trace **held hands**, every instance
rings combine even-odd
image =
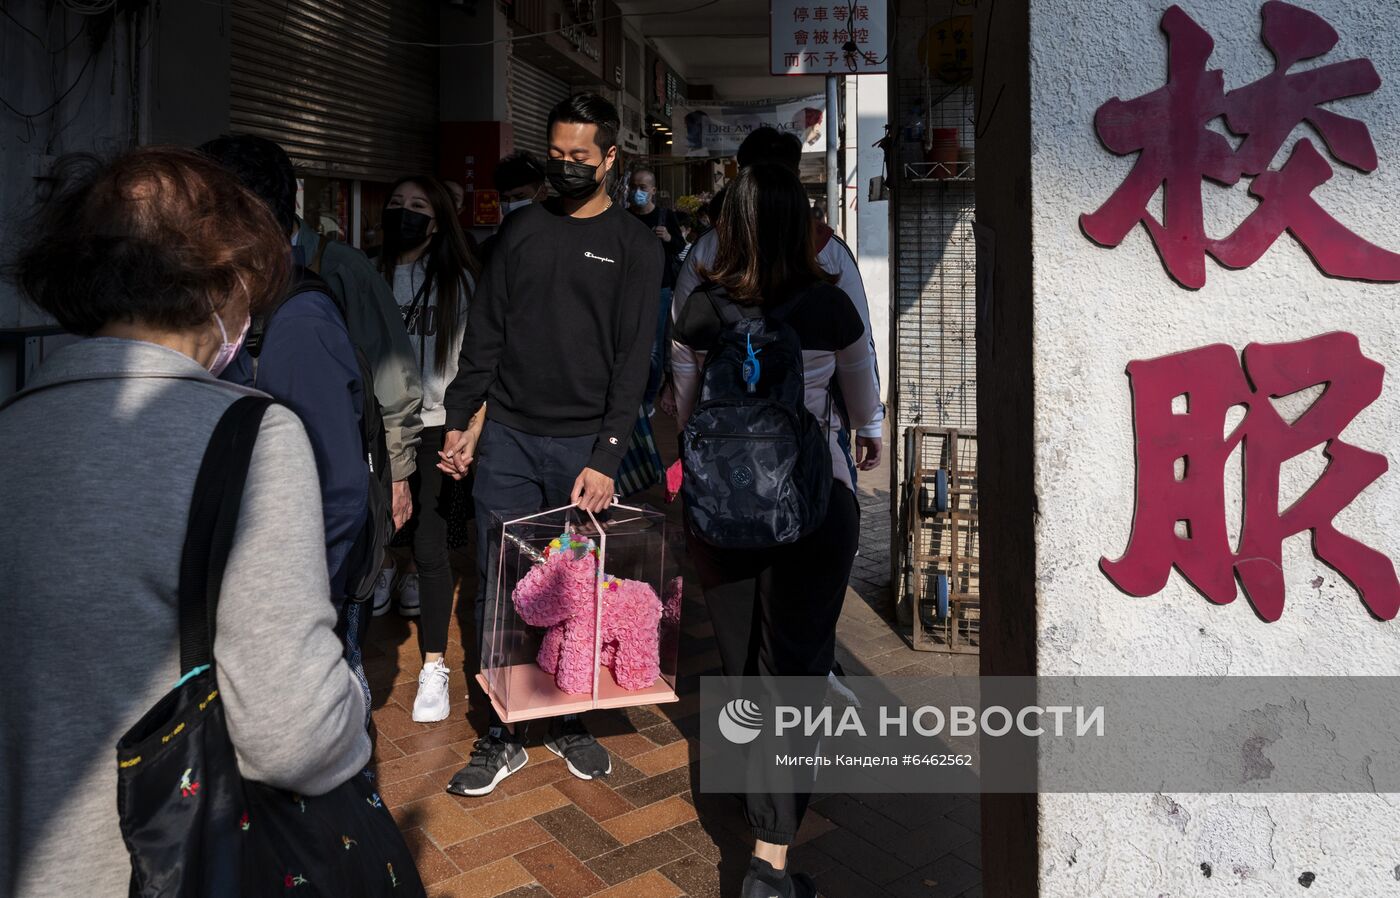
[[[392,519],[396,530],[403,528],[412,516],[412,498],[408,480],[397,480],[392,483],[391,508]]]
[[[590,468],[585,468],[578,476],[571,492],[572,502],[582,511],[595,513],[603,511],[612,504],[614,496],[614,479]]]
[[[670,236],[668,229],[663,225],[659,225],[653,229],[654,233],[664,242],[669,242]]]
[[[882,454],[882,437],[867,437],[857,436],[855,441],[857,464],[857,469],[861,471],[868,471],[878,467]]]
[[[473,461],[477,442],[480,434],[479,428],[465,431],[449,431],[445,434],[443,450],[439,452],[440,460],[437,466],[439,470],[453,479],[460,481],[468,472]]]

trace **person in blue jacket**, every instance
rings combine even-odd
[[[369,610],[346,600],[346,560],[368,514],[369,472],[361,451],[361,414],[366,398],[355,350],[344,319],[333,297],[318,289],[298,293],[276,308],[267,323],[256,365],[246,345],[221,377],[225,380],[264,391],[296,413],[303,422],[315,456],[320,483],[329,578],[351,667],[360,677],[368,699],[369,692],[360,661],[360,647]],[[296,179],[290,159],[277,143],[250,135],[234,135],[208,141],[199,149],[232,171],[248,189],[266,201],[291,244],[296,239]],[[289,246],[298,271],[307,264],[301,247]]]

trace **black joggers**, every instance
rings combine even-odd
[[[773,549],[748,551],[714,549],[691,535],[687,543],[710,613],[725,676],[794,676],[827,677],[834,662],[835,633],[857,547],[860,512],[853,492],[838,482],[832,489],[827,517],[819,529],[796,544]],[[774,844],[789,844],[794,840],[811,794],[751,794],[744,795],[746,816],[756,838]]]
[[[420,649],[424,653],[443,653],[446,649],[453,605],[454,583],[448,544],[448,523],[452,510],[452,491],[459,486],[436,467],[445,437],[444,427],[424,427],[418,452],[419,464],[411,479],[414,502],[412,552],[418,574],[421,608],[419,632]]]

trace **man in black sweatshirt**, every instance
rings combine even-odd
[[[663,271],[663,246],[643,224],[609,198],[607,184],[618,163],[618,112],[606,99],[585,93],[558,104],[550,115],[547,178],[559,197],[521,209],[506,220],[471,305],[456,377],[446,390],[447,431],[440,468],[458,480],[476,463],[474,493],[478,526],[478,639],[494,575],[490,562],[499,554],[497,522],[571,504],[598,513],[613,503],[615,475],[627,448],[646,385]],[[493,714],[487,736],[477,741],[469,764],[453,778],[450,793],[482,796],[527,762],[521,739],[510,732]],[[563,758],[572,774],[585,780],[611,772],[611,760],[574,715],[554,720],[545,746]]]

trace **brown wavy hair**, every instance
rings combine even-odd
[[[782,165],[766,163],[742,168],[737,179],[730,185],[716,226],[718,245],[714,261],[700,272],[702,278],[722,285],[734,301],[749,305],[779,305],[803,289],[817,283],[834,283],[836,278],[826,273],[817,262],[811,207],[797,174]]]
[[[88,336],[112,321],[137,322],[172,332],[207,325],[215,311],[245,305],[254,314],[286,292],[290,275],[290,246],[268,206],[219,164],[193,150],[158,146],[133,150],[107,162],[89,155],[65,157],[57,163],[50,189],[42,195],[22,247],[7,271],[33,304],[52,315],[69,332]]]

